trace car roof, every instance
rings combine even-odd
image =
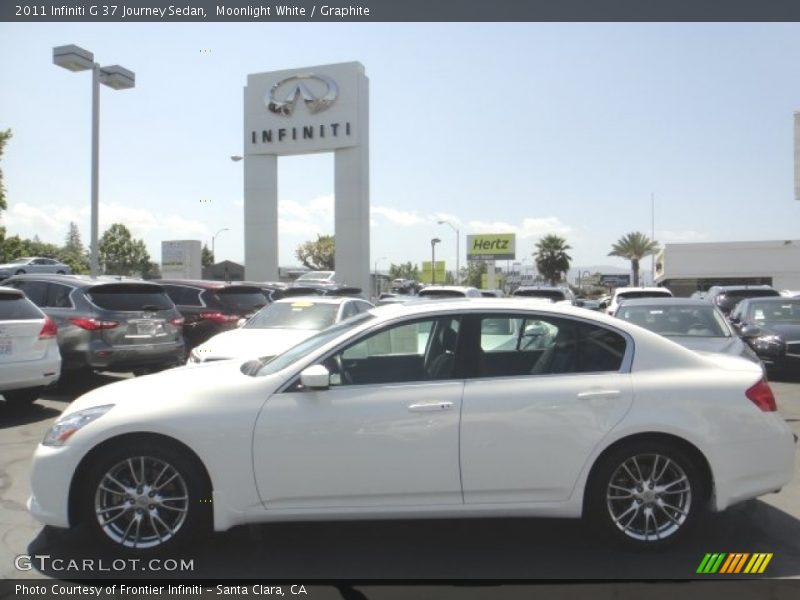
[[[746,303],[750,304],[755,302],[762,303],[784,304],[787,303],[800,301],[800,298],[796,297],[774,296],[761,296],[757,297],[748,297],[741,300],[740,304]]]
[[[42,273],[40,274],[27,274],[15,275],[4,280],[4,282],[11,281],[41,281],[65,284],[82,289],[99,285],[140,283],[144,284],[159,285],[160,280],[145,280],[138,278],[121,278],[114,276],[101,276],[93,278],[88,275],[68,274],[58,274]]]
[[[721,294],[730,291],[762,290],[773,290],[777,292],[777,290],[770,285],[762,284],[757,285],[735,285],[713,286],[709,289],[708,293]]]

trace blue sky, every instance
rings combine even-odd
[[[516,231],[518,260],[530,255],[538,238],[552,232],[567,238],[575,266],[605,264],[625,267],[627,262],[606,256],[613,242],[629,231],[651,232],[651,193],[655,196],[655,234],[660,243],[800,238],[800,204],[793,199],[793,112],[800,109],[800,24],[399,23],[18,24],[0,23],[0,128],[15,132],[1,162],[10,206],[1,218],[10,233],[62,244],[70,220],[78,222],[85,242],[89,240],[90,73],[71,73],[51,64],[52,47],[72,43],[93,51],[100,64],[120,64],[136,72],[135,90],[101,90],[101,230],[117,220],[127,224],[158,261],[162,239],[209,239],[224,226],[216,241],[217,259],[243,259],[242,166],[228,158],[242,152],[242,92],[249,73],[357,60],[364,64],[370,83],[372,264],[430,259],[430,238],[442,238],[436,257],[455,264],[455,233],[435,221],[445,217],[461,229],[463,253],[466,234]],[[327,154],[279,159],[280,264],[295,264],[294,247],[318,233],[333,233],[333,157]]]

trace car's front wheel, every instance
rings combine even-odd
[[[147,442],[133,442],[98,456],[90,466],[85,478],[81,501],[82,521],[86,523],[93,535],[106,545],[126,554],[142,554],[158,552],[181,545],[188,540],[207,530],[210,523],[210,492],[204,472],[194,457],[170,444]]]
[[[627,546],[640,547],[656,547],[674,543],[691,529],[704,505],[705,492],[695,462],[681,449],[665,443],[638,442],[615,449],[603,459],[592,479],[589,500],[589,514],[602,533]]]

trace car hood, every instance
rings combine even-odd
[[[276,355],[317,333],[315,330],[302,330],[270,328],[270,329],[240,328],[217,334],[196,348],[194,352],[204,360],[230,358],[252,358]]]
[[[154,374],[126,379],[94,389],[79,397],[68,406],[63,415],[88,408],[111,404],[139,413],[145,413],[152,408],[161,409],[171,404],[178,406],[210,401],[230,402],[240,394],[247,394],[248,390],[257,384],[263,387],[266,378],[246,376],[241,370],[242,360],[225,360],[188,367],[179,367]]]

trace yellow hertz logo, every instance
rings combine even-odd
[[[697,569],[698,574],[762,574],[773,557],[773,553],[756,553],[752,554],[748,553],[707,553]]]

